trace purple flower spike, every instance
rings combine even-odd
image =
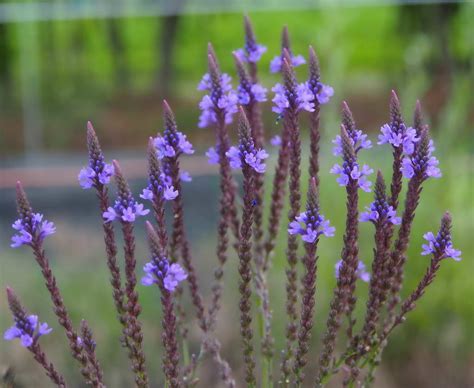
[[[436,236],[431,232],[426,233],[423,237],[428,243],[422,245],[423,250],[421,254],[424,255],[434,255],[438,261],[445,258],[451,258],[457,261],[461,261],[461,251],[454,249],[452,244],[450,231],[451,225],[451,218],[448,212],[443,217],[439,232]]]
[[[230,147],[226,154],[229,160],[231,167],[235,169],[242,168],[243,164],[244,163],[260,174],[265,173],[266,164],[262,162],[270,155],[263,149],[257,149],[250,134],[250,126],[244,112],[242,106],[240,109],[239,132],[239,147]]]
[[[4,339],[9,341],[19,338],[23,347],[29,347],[41,336],[49,334],[52,330],[47,323],[38,324],[38,316],[34,315],[30,315],[22,319],[16,319],[16,323],[11,327],[5,331],[4,335]]]
[[[419,137],[416,136],[417,134],[415,129],[411,127],[406,128],[406,127],[402,122],[396,129],[388,124],[383,125],[381,128],[381,133],[379,136],[379,140],[377,144],[391,144],[395,148],[402,146],[403,147],[403,151],[406,155],[410,155],[414,152],[415,148],[415,144],[419,141]]]
[[[366,192],[371,192],[371,182],[367,180],[366,176],[370,175],[374,171],[369,166],[365,165],[360,170],[358,163],[353,163],[352,169],[350,169],[347,163],[344,163],[342,168],[339,164],[335,164],[331,169],[330,172],[340,176],[336,179],[340,186],[347,186],[351,179],[358,182],[359,188]]]
[[[205,155],[208,157],[208,163],[212,165],[217,164],[215,165],[219,164],[219,159],[218,146],[214,147],[210,147],[206,153]]]
[[[323,84],[320,80],[320,75],[319,62],[314,50],[310,45],[309,52],[309,78],[307,84],[306,82],[308,88],[314,97],[314,102],[320,105],[328,103],[330,99],[334,94],[334,89],[330,86]]]
[[[266,95],[267,89],[260,85],[261,84],[253,83],[247,73],[243,64],[238,55],[234,53],[234,58],[237,70],[239,77],[239,83],[237,91],[237,95],[238,101],[240,105],[247,105],[256,102],[262,102],[267,100]]]
[[[292,235],[298,234],[302,236],[303,241],[309,244],[315,243],[319,236],[323,235],[327,237],[333,237],[335,232],[335,228],[331,226],[329,220],[326,220],[324,216],[320,214],[317,193],[316,182],[314,178],[311,178],[310,187],[308,193],[308,200],[306,208],[306,211],[301,213],[289,224],[288,233]]]
[[[114,174],[114,167],[110,164],[105,163],[103,154],[93,127],[90,121],[87,124],[87,140],[89,155],[89,166],[81,169],[78,175],[78,179],[80,186],[84,189],[89,189],[93,187],[101,188],[102,186],[110,183],[111,178]]]
[[[314,243],[319,236],[323,235],[327,237],[333,237],[335,232],[335,228],[331,226],[329,220],[326,220],[323,215],[310,215],[307,210],[306,212],[302,212],[296,219],[289,224],[288,233],[293,235],[296,234],[300,234],[304,242],[310,243]]]
[[[296,90],[295,91],[296,95],[294,98],[294,92],[287,90],[282,84],[278,83],[271,90],[276,94],[272,100],[274,104],[272,111],[280,115],[284,114],[285,110],[289,108],[293,98],[297,110],[305,110],[309,112],[314,112],[314,96],[311,91],[308,87],[307,83],[303,83],[296,86]]]
[[[428,131],[425,129],[422,133],[420,143],[416,148],[414,153],[408,156],[405,156],[402,162],[401,171],[406,178],[410,179],[416,176],[423,180],[430,178],[428,177],[436,178],[440,178],[442,174],[438,166],[439,162],[437,158],[432,155],[435,149],[433,141],[429,138]]]
[[[270,64],[270,71],[273,73],[281,72],[283,63],[282,57],[281,55],[279,56],[275,56],[272,60]],[[297,67],[306,63],[306,61],[302,55],[291,55],[291,64],[293,67]]]
[[[370,273],[366,271],[366,269],[365,265],[362,261],[358,261],[358,265],[356,273],[357,277],[364,282],[368,283],[369,282],[371,277]],[[342,264],[342,260],[340,260],[336,263],[335,268],[335,274],[336,278],[339,278],[339,274],[340,268]]]
[[[374,191],[375,195],[374,202],[371,203],[369,207],[366,207],[366,212],[362,212],[360,216],[360,221],[365,222],[371,222],[376,225],[383,225],[387,222],[396,225],[401,223],[401,218],[396,216],[396,212],[391,205],[388,204],[386,193],[386,188],[382,173],[378,170]]]
[[[173,292],[179,284],[179,283],[183,281],[187,278],[187,274],[182,267],[178,264],[174,262],[169,268],[163,281],[165,287],[168,291]]]
[[[187,278],[187,274],[181,266],[176,263],[169,265],[169,262],[167,258],[153,258],[153,260],[145,264],[143,268],[145,274],[141,280],[142,285],[146,286],[150,286],[154,284],[161,284],[164,288],[170,292],[173,292],[179,284],[181,282]]]
[[[239,58],[242,62],[246,62],[257,63],[260,59],[263,54],[267,51],[266,47],[257,43],[254,32],[252,26],[248,17],[245,17],[245,44],[244,48],[239,49],[234,52]]]
[[[201,128],[208,127],[217,122],[219,115],[223,115],[225,123],[228,124],[232,123],[233,116],[237,111],[237,106],[238,98],[236,93],[232,90],[231,81],[231,77],[226,74],[221,74],[212,49],[210,45],[208,58],[209,64],[209,73],[205,74],[198,87],[198,90],[208,91],[209,94],[204,95],[199,105],[201,112],[198,126]]]
[[[348,131],[349,138],[356,154],[362,149],[368,149],[372,148],[372,142],[367,139],[367,135],[362,132],[362,130]],[[336,145],[333,149],[333,155],[338,156],[342,156],[343,152],[342,147],[341,135],[337,135],[335,139],[331,142]]]
[[[127,183],[123,176],[117,161],[113,162],[118,189],[118,197],[115,202],[113,207],[109,207],[103,214],[104,221],[107,223],[116,220],[126,223],[131,223],[135,221],[137,217],[147,215],[150,210],[144,209],[144,205],[134,200]],[[146,197],[151,194],[147,191],[141,194]]]
[[[278,135],[274,135],[270,140],[270,144],[275,147],[280,146],[282,144],[282,140],[280,136]]]
[[[30,245],[35,239],[42,241],[48,236],[55,233],[56,229],[53,223],[43,218],[43,215],[39,213],[33,213],[31,208],[26,199],[26,195],[23,190],[19,181],[17,184],[17,196],[23,201],[24,199],[24,208],[19,211],[21,217],[12,224],[12,228],[17,232],[12,237],[11,248],[17,248],[23,245]]]

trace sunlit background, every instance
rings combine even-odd
[[[381,125],[388,121],[388,104],[391,88],[398,91],[407,123],[411,123],[415,102],[419,98],[435,140],[444,178],[426,182],[413,230],[403,296],[415,287],[429,261],[420,255],[423,233],[436,230],[444,210],[453,212],[453,244],[463,251],[463,262],[444,261],[438,277],[404,325],[395,332],[384,356],[376,387],[470,387],[474,386],[473,175],[473,121],[474,2],[315,1],[171,1],[79,1],[0,2],[0,282],[13,287],[29,310],[52,325],[54,333],[42,339],[42,345],[73,387],[81,387],[81,380],[51,309],[48,295],[36,264],[27,248],[9,249],[10,225],[15,218],[14,183],[21,178],[35,208],[56,223],[58,232],[45,244],[74,324],[86,317],[98,339],[98,355],[109,387],[129,387],[132,383],[125,352],[119,345],[120,328],[115,318],[107,272],[98,210],[93,192],[80,190],[75,176],[86,162],[85,121],[93,121],[108,159],[119,158],[136,194],[146,185],[146,140],[162,128],[161,101],[165,96],[175,111],[180,129],[187,134],[198,152],[182,163],[194,178],[185,187],[185,218],[203,293],[209,296],[215,259],[218,186],[217,169],[208,165],[203,153],[214,142],[212,131],[197,128],[199,92],[195,89],[206,68],[206,43],[213,42],[223,71],[235,76],[231,51],[243,46],[243,13],[250,15],[258,41],[269,48],[259,65],[261,82],[269,89],[280,79],[268,71],[269,61],[279,53],[281,28],[288,24],[294,53],[307,56],[308,44],[313,45],[319,55],[323,82],[335,87],[335,97],[322,110],[322,168],[321,207],[338,231],[335,238],[321,241],[317,295],[316,325],[312,336],[312,354],[316,355],[327,316],[328,303],[335,282],[333,267],[339,258],[345,214],[344,191],[327,172],[336,159],[331,152],[331,139],[337,134],[341,100],[349,102],[357,123],[374,141]],[[226,290],[217,334],[236,375],[242,374],[239,342],[236,257],[232,253],[225,277]],[[145,337],[145,347],[154,386],[162,386],[160,367],[160,309],[157,291],[140,287]],[[12,366],[17,387],[48,387],[49,382],[24,348],[17,343],[0,343],[0,374]],[[276,346],[281,347],[284,330],[284,253],[285,235],[283,231],[270,275]],[[390,150],[384,145],[364,153],[365,162],[390,174]],[[370,265],[373,227],[361,225],[361,259]],[[202,386],[217,386],[213,363],[206,359],[199,373]],[[279,132],[281,125],[266,103],[265,124],[268,137]],[[137,256],[140,268],[147,258],[142,222],[138,222]],[[12,322],[3,296],[0,303],[0,330],[5,330]],[[191,324],[192,351],[198,350],[199,330]],[[359,314],[363,312],[367,286],[360,284]],[[307,160],[307,131],[303,123],[303,160]],[[301,82],[307,75],[307,66],[296,69]],[[361,194],[362,206],[371,202],[370,194]],[[317,357],[311,357],[308,368],[315,370]]]

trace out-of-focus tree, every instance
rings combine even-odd
[[[171,91],[169,86],[172,84],[173,70],[173,61],[176,42],[181,13],[185,4],[185,0],[174,0],[174,1],[166,3],[167,5],[165,12],[167,16],[163,17],[159,25],[158,40],[159,50],[157,51],[159,56],[158,60],[159,66],[157,81],[157,89],[162,97],[169,97]]]

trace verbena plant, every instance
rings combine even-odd
[[[401,115],[398,97],[393,91],[390,104],[390,122],[382,126],[377,144],[387,144],[392,150],[393,166],[389,191],[381,171],[376,173],[373,202],[359,214],[359,190],[371,192],[371,168],[358,162],[358,154],[372,147],[372,143],[356,125],[348,105],[343,102],[340,134],[334,140],[334,154],[343,160],[331,169],[346,192],[346,226],[342,236],[342,248],[336,268],[337,281],[333,294],[319,356],[309,356],[314,317],[319,239],[335,236],[335,229],[322,214],[319,205],[319,123],[321,105],[328,103],[333,93],[332,88],[320,82],[320,71],[315,51],[310,46],[308,80],[298,85],[293,68],[307,61],[300,55],[292,55],[287,29],[282,30],[282,53],[271,61],[271,72],[281,72],[283,82],[274,86],[273,110],[282,122],[281,134],[269,141],[279,151],[270,195],[264,195],[265,161],[268,155],[264,148],[266,140],[260,103],[267,100],[267,90],[258,83],[257,63],[267,48],[256,43],[250,21],[245,18],[246,47],[233,52],[240,85],[234,91],[229,75],[221,73],[211,44],[208,50],[208,72],[197,87],[206,93],[200,103],[199,127],[213,127],[217,144],[208,150],[209,163],[219,165],[220,193],[214,285],[207,306],[201,292],[190,245],[184,225],[183,184],[191,176],[180,169],[180,155],[194,153],[193,146],[178,129],[171,107],[164,101],[164,130],[148,142],[148,185],[139,197],[150,202],[151,211],[135,200],[117,161],[106,163],[96,134],[90,122],[87,128],[89,164],[79,172],[79,183],[85,189],[93,189],[98,198],[114,305],[122,328],[121,344],[127,351],[136,386],[148,387],[150,382],[145,359],[137,282],[134,224],[140,216],[148,216],[146,223],[150,255],[141,282],[144,286],[155,286],[161,295],[163,366],[166,386],[174,387],[198,385],[196,373],[204,354],[212,355],[225,386],[233,387],[237,385],[231,365],[221,355],[219,341],[215,334],[223,291],[223,275],[229,252],[235,248],[239,259],[240,329],[244,369],[242,385],[268,387],[278,383],[285,386],[323,386],[338,373],[342,373],[344,386],[367,386],[371,384],[390,335],[404,320],[435,277],[444,258],[460,259],[460,253],[451,244],[451,216],[445,212],[437,234],[426,233],[422,254],[431,256],[424,277],[404,301],[400,296],[412,224],[425,180],[441,177],[428,127],[423,123],[420,103],[416,105],[413,126],[407,127]],[[43,245],[45,238],[55,232],[55,226],[33,210],[19,181],[17,187],[18,218],[13,225],[12,247],[30,246],[50,294],[54,311],[85,382],[94,387],[105,387],[102,369],[96,355],[93,334],[85,320],[77,327],[71,320]],[[286,254],[286,342],[279,360],[275,355],[267,278],[280,228],[284,203],[288,196],[289,202]],[[26,311],[11,288],[7,286],[7,296],[15,324],[3,336],[8,340],[19,338],[56,386],[65,387],[66,381],[41,348],[39,337],[51,333],[51,328]],[[201,348],[199,354],[182,354],[180,342],[187,343],[186,318],[180,297],[186,285],[189,289],[196,319],[201,331]],[[309,165],[309,189],[303,205],[301,189],[301,152],[299,117],[309,113],[310,124]],[[373,257],[370,273],[358,258],[359,222],[370,222],[375,226]],[[359,279],[369,283],[365,317],[358,326],[354,317],[356,302],[355,290]],[[231,147],[229,133],[233,116],[237,115],[239,145]],[[165,201],[171,201],[172,227],[167,231],[165,216]],[[110,202],[108,185],[114,176],[117,190],[115,202]],[[116,232],[123,234],[123,266],[119,259]],[[239,190],[231,169],[239,170],[243,176],[243,189]],[[399,206],[403,177],[408,179],[403,209]],[[315,375],[305,373],[309,358],[315,365]],[[242,192],[242,212],[237,207],[238,192]],[[264,222],[264,207],[270,209],[268,222]],[[298,267],[302,267],[305,275],[298,280]],[[336,342],[344,346],[336,353]]]

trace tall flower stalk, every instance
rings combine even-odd
[[[283,124],[289,134],[289,140],[290,144],[289,155],[290,162],[289,169],[289,186],[290,208],[288,214],[289,222],[292,222],[299,213],[301,196],[300,191],[300,175],[301,149],[298,118],[298,112],[301,108],[297,90],[298,86],[292,64],[290,55],[285,48],[282,69],[283,81],[283,85],[278,85],[273,88],[276,94],[273,100],[276,105],[273,110],[283,116]],[[297,338],[297,272],[296,268],[298,259],[297,255],[298,243],[295,235],[289,233],[286,253],[288,264],[286,271],[287,280],[286,287],[286,312],[288,320],[286,331],[286,347],[281,366],[281,380],[284,384],[288,384],[294,355],[294,344]]]
[[[352,312],[355,306],[356,300],[354,293],[360,267],[358,255],[358,203],[359,199],[358,190],[370,191],[370,183],[366,178],[372,171],[367,165],[360,166],[357,160],[357,154],[361,149],[371,147],[362,131],[356,129],[352,114],[347,104],[343,104],[343,116],[340,135],[335,140],[334,154],[342,156],[343,162],[342,166],[337,164],[331,169],[332,173],[339,175],[337,182],[342,186],[346,186],[346,206],[347,210],[346,221],[346,227],[343,239],[343,248],[341,254],[341,260],[337,269],[337,283],[331,303],[329,315],[327,322],[326,332],[323,339],[323,348],[320,355],[320,362],[316,385],[321,386],[330,375],[331,364],[336,343],[337,334],[340,327],[342,315],[346,314],[349,320],[348,337],[352,338],[352,330],[354,323]]]
[[[305,254],[303,261],[305,268],[305,274],[302,280],[302,284],[303,294],[301,302],[301,310],[300,321],[298,329],[298,342],[293,369],[296,385],[300,387],[304,379],[304,369],[307,363],[307,354],[309,350],[309,342],[313,325],[313,321],[315,302],[317,259],[317,248],[320,236],[324,235],[329,237],[334,235],[335,228],[331,227],[325,217],[320,214],[319,207],[319,196],[316,178],[314,176],[310,182],[307,202],[306,211],[300,214],[290,225],[289,233],[296,235],[300,234],[304,242]]]
[[[53,363],[49,361],[46,355],[39,344],[39,337],[49,334],[52,330],[46,323],[39,323],[37,315],[28,315],[26,311],[15,294],[12,288],[6,286],[6,291],[9,308],[12,314],[15,324],[5,332],[4,337],[7,340],[12,340],[16,338],[20,339],[22,346],[26,348],[32,353],[35,360],[44,370],[46,374],[54,385],[60,388],[66,388],[66,384],[64,378],[57,370]]]
[[[99,209],[102,220],[102,214],[107,211],[109,204],[109,196],[108,185],[114,173],[114,169],[112,164],[105,163],[105,159],[98,138],[91,122],[87,122],[87,146],[89,159],[87,167],[82,168],[78,176],[79,183],[83,189],[95,189],[99,202]],[[103,221],[102,226],[104,234],[104,240],[107,258],[107,265],[111,276],[110,281],[112,288],[113,299],[119,321],[126,333],[127,326],[127,312],[125,302],[124,290],[122,284],[120,267],[117,260],[117,248],[113,223]],[[128,349],[130,345],[128,337],[125,333],[122,342]]]
[[[182,154],[190,154],[194,153],[192,146],[186,139],[185,135],[178,131],[176,121],[173,112],[165,100],[163,104],[164,120],[164,131],[163,136],[158,136],[155,141],[155,145],[159,139],[160,146],[169,150],[169,154],[164,154],[162,160],[169,174],[170,182],[173,188],[178,194],[173,201],[173,228],[172,245],[180,247],[180,256],[183,262],[184,267],[188,273],[188,282],[192,301],[196,309],[198,321],[201,328],[206,332],[206,320],[202,297],[199,290],[197,275],[194,266],[189,243],[185,230],[184,219],[184,207],[182,191],[179,158]]]
[[[125,286],[124,290],[127,301],[126,305],[127,315],[127,324],[124,330],[124,336],[128,337],[130,342],[129,347],[129,355],[132,365],[132,369],[135,375],[135,382],[138,387],[148,387],[148,377],[145,365],[145,356],[143,350],[143,338],[141,322],[138,319],[141,312],[141,308],[138,298],[138,293],[136,289],[137,282],[136,273],[135,243],[134,228],[133,224],[138,217],[147,215],[150,211],[144,208],[143,204],[137,202],[133,197],[128,184],[117,161],[113,161],[113,165],[115,173],[115,179],[117,187],[117,198],[113,207],[111,205],[103,214],[104,221],[107,223],[117,220],[121,226],[124,243],[125,275]]]
[[[239,116],[238,129],[239,127],[239,146],[231,148],[227,153],[231,164],[242,169],[243,177],[243,210],[238,247],[240,283],[239,282],[240,300],[240,329],[243,345],[243,351],[245,367],[245,380],[248,386],[256,386],[254,351],[252,340],[253,338],[251,307],[252,256],[252,232],[255,194],[256,194],[254,183],[255,175],[264,173],[265,169],[265,164],[261,161],[268,156],[263,150],[257,149],[251,135],[250,125],[243,109],[241,108]]]
[[[309,77],[307,82],[308,88],[313,95],[314,109],[309,113],[310,117],[310,149],[309,172],[309,176],[315,178],[316,186],[319,187],[319,153],[320,131],[320,105],[328,103],[334,92],[331,87],[320,82],[320,70],[318,58],[312,46],[309,46]]]
[[[151,257],[151,261],[144,266],[145,275],[142,279],[142,284],[148,286],[155,284],[158,286],[161,296],[161,305],[163,314],[162,321],[162,342],[165,349],[165,353],[163,357],[163,367],[166,377],[167,385],[172,388],[178,388],[184,385],[180,378],[180,371],[179,369],[180,357],[177,340],[177,327],[172,294],[176,289],[180,283],[186,279],[187,275],[180,265],[176,263],[171,264],[166,255],[166,247],[161,245],[161,239],[156,232],[151,223],[147,222],[146,227],[149,242],[149,246]]]
[[[19,247],[23,245],[30,246],[43,276],[53,304],[53,310],[58,320],[58,322],[64,329],[72,355],[79,362],[81,369],[81,373],[86,383],[95,387],[104,387],[100,377],[102,373],[93,367],[99,363],[90,363],[88,357],[85,353],[77,332],[74,328],[60,292],[56,279],[52,272],[48,258],[43,247],[43,242],[46,237],[54,233],[56,229],[53,223],[45,220],[42,214],[34,212],[31,206],[20,182],[17,182],[16,189],[18,213],[19,217],[13,225],[16,233],[12,238],[12,247]],[[93,358],[97,358],[94,353]]]

